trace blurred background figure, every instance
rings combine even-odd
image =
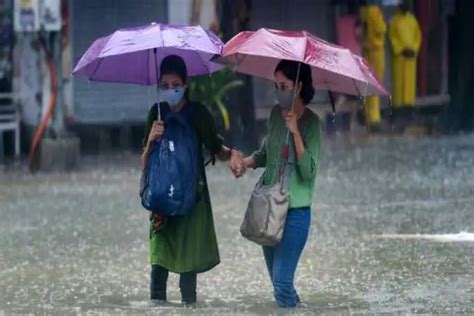
[[[369,0],[361,7],[360,14],[360,19],[363,27],[362,48],[362,52],[363,56],[373,69],[379,80],[383,81],[385,66],[385,37],[387,29],[382,10],[380,8],[375,0]],[[365,116],[365,121],[370,131],[376,131],[380,130],[381,115],[380,112],[380,99],[377,95],[372,97],[368,97],[364,108]]]
[[[392,92],[395,120],[398,121],[403,120],[405,125],[411,119],[413,111],[412,111],[416,96],[416,80],[417,58],[421,43],[421,32],[419,24],[416,18],[410,11],[408,2],[404,1],[399,7],[391,20],[389,30],[389,34],[392,50],[393,73]]]

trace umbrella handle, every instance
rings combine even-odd
[[[153,49],[154,54],[155,66],[156,83],[157,95],[157,103],[158,111],[157,120],[160,121],[161,121],[161,111],[159,95],[159,80],[158,75],[159,71],[158,66],[157,47]]]
[[[328,90],[328,93],[331,105],[332,111],[332,123],[334,126],[335,128],[336,120],[336,107],[334,97],[331,91]]]
[[[291,107],[291,113],[292,111],[293,113],[295,104],[297,87],[300,74],[301,62],[298,62],[298,65],[297,74],[294,86],[294,92],[293,99]],[[288,145],[289,141],[289,137],[290,131],[287,129],[285,144]]]

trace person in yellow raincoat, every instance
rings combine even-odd
[[[387,27],[380,7],[373,1],[368,0],[366,6],[363,6],[360,13],[364,31],[363,33],[362,52],[364,57],[373,69],[379,80],[383,81],[383,79],[385,68],[385,38]],[[380,100],[378,96],[371,97],[368,97],[365,107],[365,116],[366,122],[371,130],[377,130],[379,127],[381,119],[380,110]]]
[[[389,36],[392,48],[393,58],[393,91],[392,95],[393,99],[393,105],[396,107],[407,106],[411,106],[415,103],[416,91],[416,75],[417,57],[421,43],[421,31],[417,19],[409,10],[408,4],[405,2],[400,5],[398,10],[393,17],[390,23],[389,30]]]

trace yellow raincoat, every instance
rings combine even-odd
[[[363,51],[363,56],[372,67],[379,80],[383,81],[385,66],[385,36],[387,29],[382,12],[379,6],[375,5],[367,5],[361,9],[361,19],[364,26],[364,37],[362,45]],[[365,108],[365,113],[366,121],[370,124],[376,124],[380,123],[381,116],[380,115],[379,97],[373,96],[375,97],[368,97]]]
[[[390,24],[389,32],[389,36],[392,48],[393,56],[393,94],[393,106],[412,105],[415,103],[416,91],[416,74],[417,58],[421,43],[421,31],[417,19],[412,13],[408,12],[404,13],[399,10],[394,15]],[[407,49],[412,51],[417,55],[411,58],[403,56],[402,52]]]

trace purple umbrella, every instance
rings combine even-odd
[[[222,41],[213,33],[204,29],[200,26],[177,26],[153,23],[150,25],[132,28],[121,29],[108,36],[97,39],[80,59],[72,74],[94,81],[108,82],[131,83],[145,85],[156,84],[159,77],[157,70],[163,58],[169,55],[177,55],[183,58],[186,64],[189,76],[195,76],[209,74],[223,67],[209,60],[216,55],[220,55],[223,47]]]
[[[210,60],[214,57],[221,54],[224,44],[215,34],[198,26],[180,26],[153,23],[145,26],[121,29],[108,36],[97,39],[81,58],[73,71],[73,75],[84,77],[92,81],[139,84],[144,85],[158,84],[159,72],[159,66],[164,58],[170,55],[177,55],[183,58],[186,65],[189,76],[197,76],[212,73],[224,67]]]

